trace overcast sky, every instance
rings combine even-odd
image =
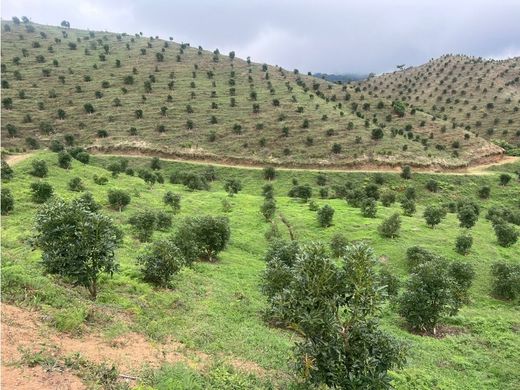
[[[486,57],[503,58],[520,55],[520,0],[277,0],[58,0],[2,0],[2,19],[25,15],[37,23],[57,25],[64,19],[69,21],[72,27],[130,33],[142,32],[146,36],[173,37],[176,42],[182,41],[211,50],[218,48],[223,54],[233,50],[242,58],[249,56],[256,62],[264,62],[302,71],[334,73],[378,73],[394,69],[396,64],[416,65],[446,53],[460,53]]]

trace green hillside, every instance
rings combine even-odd
[[[401,117],[392,106],[392,98],[384,88],[339,86],[314,77],[272,66],[244,60],[191,45],[151,37],[45,26],[31,23],[18,25],[2,21],[2,124],[3,146],[13,151],[48,146],[52,140],[67,141],[94,148],[127,150],[231,162],[301,166],[345,166],[362,163],[433,165],[441,167],[463,166],[487,157],[499,157],[503,150],[459,126],[453,129],[450,122],[423,112],[406,110]]]

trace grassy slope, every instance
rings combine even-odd
[[[268,370],[264,380],[284,389],[292,382],[288,361],[295,336],[289,332],[267,327],[260,317],[265,303],[259,288],[266,242],[263,235],[268,226],[257,211],[263,199],[259,195],[262,184],[261,171],[217,167],[218,181],[213,183],[210,192],[188,192],[181,185],[157,184],[151,189],[140,179],[122,175],[105,186],[94,185],[93,174],[110,176],[103,168],[112,158],[93,156],[92,165],[86,166],[74,161],[72,170],[66,171],[57,167],[55,154],[43,152],[37,155],[49,163],[51,174],[44,180],[53,184],[58,195],[68,199],[78,195],[67,190],[67,181],[79,175],[107,213],[120,224],[125,232],[124,246],[117,253],[122,270],[111,279],[104,277],[98,302],[91,304],[82,288],[71,289],[59,279],[43,276],[38,261],[40,252],[31,250],[28,240],[37,206],[30,202],[29,184],[35,180],[29,174],[31,158],[15,165],[15,178],[4,186],[12,190],[16,199],[15,212],[2,219],[2,254],[3,300],[37,308],[48,314],[50,323],[64,331],[76,332],[87,329],[102,331],[108,340],[131,329],[160,342],[170,336],[191,348],[211,354],[215,361],[237,358],[254,362]],[[404,258],[404,250],[412,245],[422,245],[455,261],[463,259],[453,251],[455,237],[460,232],[456,218],[452,213],[435,229],[428,228],[421,216],[425,205],[466,196],[474,198],[478,187],[488,183],[492,188],[492,199],[481,203],[484,209],[477,225],[473,228],[474,248],[466,258],[477,269],[477,278],[471,290],[471,304],[446,323],[463,330],[462,334],[439,339],[411,335],[402,329],[402,322],[389,306],[385,311],[384,326],[411,345],[409,359],[405,368],[393,374],[397,389],[514,389],[520,386],[518,371],[520,342],[518,304],[497,301],[489,296],[489,266],[497,260],[520,261],[520,245],[502,249],[497,245],[490,223],[483,218],[486,208],[495,203],[518,207],[518,181],[506,187],[497,186],[498,174],[483,176],[434,176],[443,189],[438,195],[427,192],[423,186],[432,175],[416,173],[412,182],[403,181],[397,174],[385,174],[386,186],[402,192],[409,183],[416,186],[420,203],[415,217],[404,217],[401,237],[395,240],[381,239],[375,231],[382,219],[400,209],[398,205],[388,208],[379,207],[377,219],[363,218],[358,210],[337,199],[316,200],[320,205],[328,203],[336,209],[333,227],[326,229],[319,228],[314,214],[307,206],[286,197],[293,176],[303,183],[311,183],[317,193],[316,172],[280,172],[274,184],[278,206],[294,226],[299,240],[327,240],[336,232],[343,232],[350,240],[364,239],[374,246],[377,255],[388,257],[387,266],[404,280],[407,274]],[[162,209],[162,195],[168,189],[182,194],[182,212],[174,220],[175,226],[182,217],[199,213],[222,214],[221,199],[229,199],[234,207],[229,215],[232,232],[231,243],[217,264],[199,263],[175,277],[175,290],[156,290],[141,281],[134,261],[141,244],[133,237],[127,221],[131,214],[145,207]],[[126,188],[132,195],[132,202],[124,212],[118,213],[107,208],[106,193],[111,188]],[[362,173],[329,173],[330,184],[348,181],[367,183],[371,176]],[[222,188],[224,180],[230,177],[241,178],[245,189],[235,197],[228,198]],[[201,166],[165,162],[162,172],[165,177],[177,170],[205,168]],[[167,369],[157,378],[164,385],[173,381],[172,372]],[[149,159],[130,159],[130,166],[134,168],[149,164]],[[131,320],[122,323],[114,313],[122,313]],[[169,234],[155,232],[154,239]]]
[[[516,147],[520,146],[520,57],[500,61],[484,60],[472,57],[456,55],[449,55],[430,61],[424,65],[382,75],[359,83],[362,87],[383,98],[403,100],[413,107],[417,107],[429,113],[454,123],[460,128],[464,128],[487,139],[498,141],[504,140]],[[487,103],[492,103],[494,107],[488,108]]]
[[[17,26],[4,21],[1,26],[10,26],[11,32],[2,32],[3,78],[10,86],[2,90],[3,97],[13,99],[13,110],[2,109],[3,124],[2,129],[4,147],[15,149],[25,148],[25,137],[38,137],[45,145],[52,139],[62,139],[64,134],[73,134],[82,145],[140,149],[186,155],[208,155],[218,159],[233,158],[248,161],[277,163],[285,165],[339,165],[354,162],[375,161],[392,164],[407,163],[427,165],[433,163],[445,166],[463,165],[472,160],[501,151],[481,138],[464,139],[464,130],[457,128],[444,133],[440,130],[448,123],[421,112],[400,118],[392,112],[390,100],[373,95],[370,91],[348,87],[346,91],[334,84],[272,66],[264,73],[261,64],[253,63],[249,66],[246,61],[220,54],[218,63],[213,62],[213,53],[192,48],[182,49],[177,43],[138,36],[120,35],[106,32],[95,32],[93,38],[84,30],[68,29],[34,24],[35,32],[29,34],[23,25]],[[401,130],[407,125],[412,125],[414,138],[391,137],[391,129]],[[50,122],[56,134],[46,135],[39,133],[40,122]],[[384,138],[377,141],[371,139],[371,130],[377,127],[384,127]],[[8,138],[6,124],[15,125],[19,131],[19,137]],[[252,113],[251,91],[256,91],[260,112]],[[122,80],[136,68],[134,85],[125,85]],[[151,93],[145,93],[143,83],[155,76]],[[97,112],[87,115],[83,109],[84,103],[91,103]],[[230,107],[231,87],[236,89],[236,107]],[[456,139],[462,143],[457,157],[451,146]],[[98,130],[108,130],[109,138],[96,138]],[[105,61],[99,60],[105,45],[109,45]],[[67,112],[64,121],[57,118],[59,108]],[[341,153],[332,153],[332,146],[337,143],[342,147]],[[136,121],[134,112],[139,109],[143,111],[143,118]],[[129,127],[137,127],[138,136],[129,136]],[[232,130],[235,124],[242,126],[241,135]],[[37,55],[45,56],[45,63],[36,63]],[[165,60],[159,63],[155,55],[162,52]],[[187,129],[187,120],[194,122],[194,130]],[[26,114],[32,115],[32,122],[23,121]],[[69,43],[76,43],[77,50],[69,50]],[[14,57],[20,57],[20,66],[13,63]],[[157,133],[158,126],[164,126],[165,133]],[[113,101],[120,98],[121,106],[115,107]],[[302,128],[304,120],[309,120],[309,128]],[[42,69],[51,71],[48,77],[43,76]],[[192,106],[194,113],[187,113],[187,104]],[[163,106],[168,108],[164,117],[160,111]],[[214,73],[213,80],[207,77],[208,70]],[[274,98],[279,100],[280,107],[273,106]],[[104,95],[100,98],[94,97],[97,90]],[[20,72],[21,80],[16,80],[15,71]],[[104,80],[110,84],[108,88],[101,87]],[[25,100],[20,97],[20,91],[25,91]],[[212,115],[216,117],[217,123],[211,124]],[[312,138],[312,146],[306,143],[308,137]],[[27,50],[27,57],[22,56],[22,49]],[[121,66],[116,68],[116,60],[121,60]],[[215,134],[215,141],[210,141],[210,134]],[[121,91],[122,86],[129,91],[125,94]],[[289,135],[281,133],[285,126]],[[167,84],[174,82],[172,91]],[[85,81],[85,76],[90,76],[91,81]],[[296,112],[301,106],[303,113]],[[41,101],[43,109],[37,107]]]

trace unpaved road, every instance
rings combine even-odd
[[[472,166],[454,171],[442,171],[437,169],[425,168],[412,168],[416,172],[447,175],[487,175],[495,173],[486,169],[492,168],[490,167],[519,162],[520,157],[510,156],[504,156],[500,161]],[[346,172],[345,173],[355,172],[366,173],[393,173],[400,172],[401,167],[386,167],[388,166],[377,169],[365,169],[361,168],[337,169],[331,168],[315,169],[280,167],[276,167],[277,170],[286,171]],[[161,160],[184,163],[203,165],[212,165],[220,167],[238,168],[242,169],[257,170],[264,169],[260,166],[256,166],[235,164],[227,164],[216,162],[212,162],[208,160],[199,160],[161,157]],[[92,153],[106,156],[121,157],[150,158],[152,156],[135,153],[104,153],[97,151]],[[30,157],[34,153],[23,153],[25,154],[7,155],[5,159],[10,165],[14,165]]]

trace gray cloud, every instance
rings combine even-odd
[[[107,1],[97,0],[3,0],[2,5],[2,18],[9,18],[14,15],[26,15],[36,22],[57,25],[64,19],[69,20],[73,27],[133,33],[137,32],[186,42],[212,50],[217,48],[224,53],[233,50],[242,58],[249,56],[255,61],[281,65],[289,69],[297,68],[303,71],[336,73],[353,72],[365,73],[389,71],[397,64],[417,65],[445,53],[459,53],[485,57],[502,58],[520,55],[520,1],[516,0],[392,0],[360,0],[356,1],[326,0],[277,0],[227,0],[178,0],[174,1],[118,0]]]

